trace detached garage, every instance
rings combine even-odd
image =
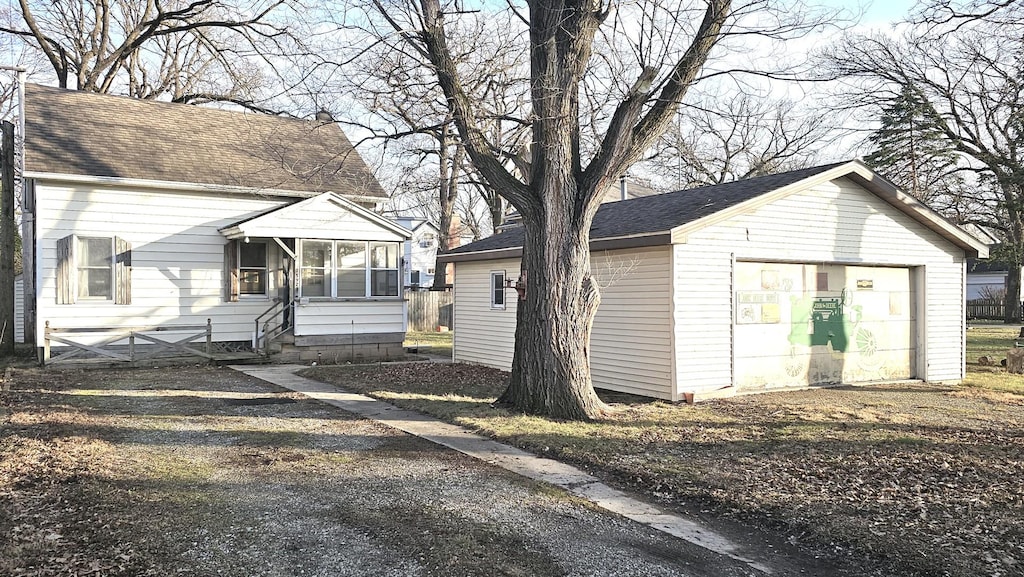
[[[964,378],[966,258],[987,256],[987,246],[856,161],[811,168],[725,184],[605,204],[598,211],[591,230],[592,268],[603,294],[592,332],[591,363],[595,387],[671,400],[840,383],[862,383],[908,379],[954,382]],[[455,360],[507,369],[511,368],[518,293],[507,285],[518,277],[524,230],[516,228],[451,251],[443,258],[455,264]]]

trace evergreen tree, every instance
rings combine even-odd
[[[943,130],[941,120],[934,116],[934,111],[918,98],[912,86],[905,86],[882,111],[879,128],[867,138],[874,150],[863,160],[904,191],[950,217],[956,216],[964,179],[957,173],[959,158]]]

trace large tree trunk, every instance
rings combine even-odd
[[[1018,259],[1012,259],[1017,262],[1010,263],[1006,282],[1006,290],[1004,298],[1004,323],[1017,323],[1021,322],[1021,306],[1020,302],[1021,282],[1021,264]]]
[[[1021,181],[1017,174],[1001,175],[999,182],[1006,200],[1006,208],[1008,225],[1007,230],[1009,254],[1005,296],[1004,297],[1004,323],[1021,323],[1021,270],[1024,259],[1024,216],[1019,209],[1024,198],[1024,190],[1017,183]]]
[[[458,194],[458,182],[465,156],[464,147],[457,142],[454,130],[449,121],[437,135],[438,147],[439,181],[438,198],[440,207],[439,216],[439,232],[436,251],[434,275],[431,290],[436,291],[448,290],[449,286],[447,275],[447,265],[440,261],[441,256],[453,247],[452,229],[455,201]],[[450,149],[454,145],[454,152]]]
[[[548,221],[559,218],[562,226],[545,229],[528,224],[522,262],[526,290],[525,299],[518,302],[514,360],[509,386],[499,400],[526,412],[568,419],[587,419],[600,415],[606,407],[593,390],[590,374],[590,332],[600,299],[598,288],[590,274],[589,230],[583,230],[566,215],[549,215]]]

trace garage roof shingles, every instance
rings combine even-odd
[[[345,196],[380,197],[387,196],[338,125],[283,117],[82,92],[29,84],[26,88],[26,172],[31,172],[120,178],[295,191],[309,193],[332,191]]]
[[[592,241],[607,239],[666,233],[677,227],[721,211],[738,204],[822,173],[846,163],[840,162],[832,164],[732,182],[603,204],[595,215],[590,232]],[[454,249],[445,254],[463,254],[523,247],[525,229],[521,226]]]

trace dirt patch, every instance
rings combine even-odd
[[[463,456],[226,369],[188,368],[177,370],[16,371],[11,390],[0,397],[4,409],[0,440],[0,535],[0,576],[320,575],[465,577],[469,576],[670,575],[750,575],[745,564],[720,559],[697,547],[585,506],[563,492],[519,478]]]
[[[728,516],[776,533],[805,550],[885,574],[971,576],[1024,574],[1024,433],[1024,407],[1018,394],[980,389],[909,384],[825,389],[758,395],[709,402],[690,407],[605,394],[605,401],[616,402],[614,415],[597,423],[568,423],[515,414],[490,405],[505,385],[507,373],[468,365],[396,366],[349,368],[320,367],[305,374],[455,422],[535,452],[575,463],[619,486],[634,489],[693,515]]]

